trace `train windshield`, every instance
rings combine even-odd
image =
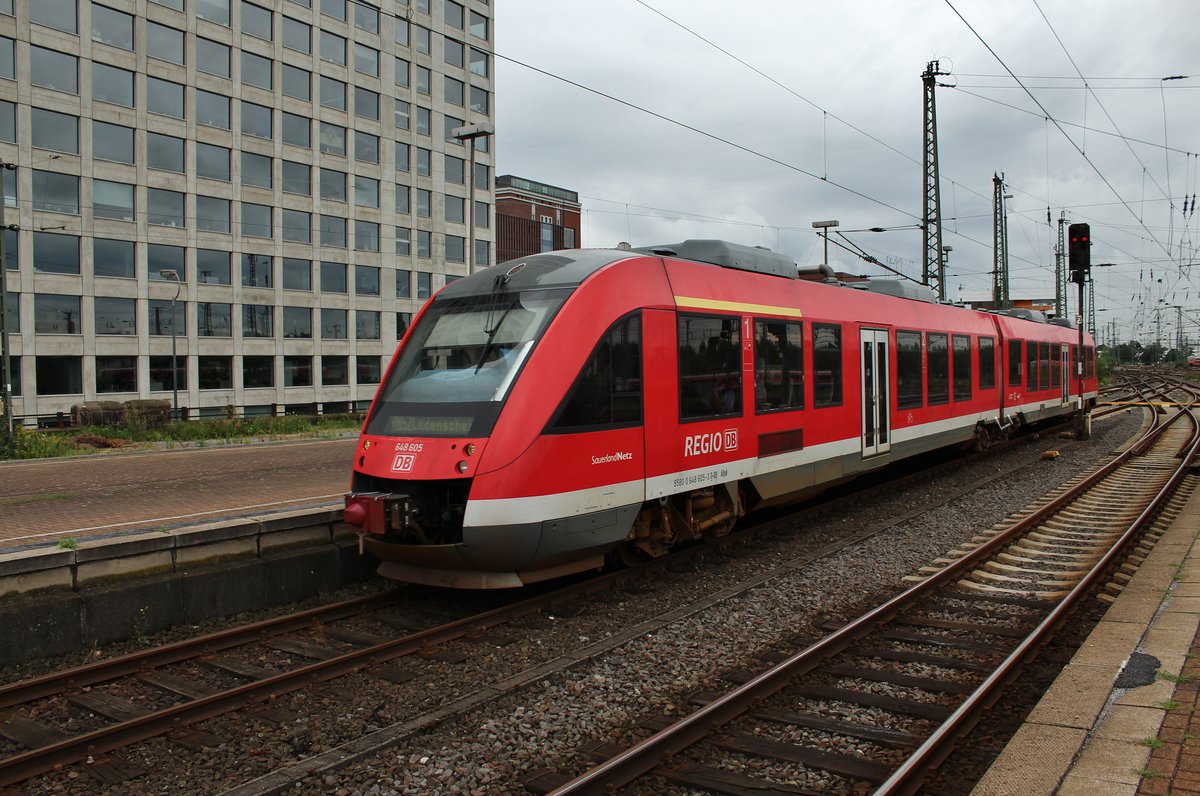
[[[407,436],[481,436],[489,433],[515,378],[548,323],[569,294],[570,290],[531,290],[512,293],[498,291],[488,295],[436,299],[410,333],[387,380],[382,387],[367,429],[368,433]]]

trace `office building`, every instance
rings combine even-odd
[[[485,0],[384,0],[383,6],[344,0],[0,0],[0,159],[17,167],[3,172],[6,225],[6,266],[15,414],[29,424],[85,401],[178,397],[191,417],[308,409],[339,411],[368,404],[408,319],[444,281],[467,274],[468,201],[475,201],[475,264],[493,263],[491,138],[476,138],[475,174],[468,175],[469,154],[452,130],[492,119],[491,5]]]
[[[511,175],[503,175],[496,178],[495,198],[496,210],[496,245],[498,262],[547,251],[583,247],[580,233],[581,207],[577,192]]]

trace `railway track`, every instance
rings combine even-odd
[[[636,792],[653,792],[671,784],[729,794],[860,793],[865,787],[884,794],[915,792],[1086,596],[1093,594],[1126,559],[1138,560],[1137,545],[1153,543],[1151,524],[1195,463],[1200,438],[1195,411],[1183,408],[1165,421],[1157,412],[1146,436],[1103,468],[1056,491],[1014,523],[981,536],[920,575],[910,589],[820,639],[792,639],[797,652],[780,652],[760,670],[728,673],[735,686],[725,693],[697,693],[691,698],[696,707],[682,719],[646,718],[637,744],[617,747],[601,741],[584,751],[598,764],[573,778],[555,770],[539,771],[525,782],[529,791],[559,795],[609,792],[624,785]],[[849,743],[856,753],[835,752]]]
[[[102,782],[115,783],[138,776],[140,769],[117,751],[123,747],[161,735],[182,746],[210,746],[221,741],[204,723],[235,710],[253,721],[280,723],[292,718],[277,706],[279,697],[353,672],[392,682],[405,682],[419,675],[405,660],[456,662],[476,651],[507,642],[496,629],[532,614],[553,612],[586,601],[593,593],[620,588],[698,557],[722,552],[756,537],[779,535],[781,525],[797,522],[795,516],[763,524],[746,534],[687,549],[683,553],[636,570],[621,571],[521,601],[476,612],[462,612],[451,620],[400,606],[401,592],[376,595],[313,609],[0,687],[0,787],[81,762]],[[962,458],[901,479],[850,493],[806,512],[806,517],[864,500],[866,496],[928,478],[932,469],[962,467]],[[845,539],[796,560],[811,561],[883,530],[875,527],[870,533]]]

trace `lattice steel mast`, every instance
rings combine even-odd
[[[1003,175],[994,173],[993,183],[994,187],[994,257],[993,280],[993,306],[997,309],[1008,309],[1011,305],[1009,283],[1006,204],[1006,198]]]
[[[944,261],[942,255],[942,237],[935,95],[936,77],[949,74],[940,70],[939,61],[930,61],[922,77],[924,93],[924,208],[922,221],[924,245],[923,274],[922,282],[935,290],[939,300],[945,300],[944,271]]]

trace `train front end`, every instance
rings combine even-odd
[[[495,434],[498,424],[520,428],[547,411],[528,396],[541,394],[546,402],[555,400],[537,383],[554,362],[531,368],[531,361],[550,323],[579,284],[593,270],[611,259],[536,255],[523,261],[504,264],[450,283],[426,305],[403,340],[378,391],[354,456],[351,490],[345,498],[345,522],[361,534],[364,548],[380,559],[379,575],[395,580],[459,588],[510,588],[565,574],[555,562],[545,562],[540,517],[484,517],[471,493],[485,489],[491,497],[504,490],[509,466],[529,447],[520,433]],[[520,396],[510,401],[518,383]],[[530,427],[531,440],[541,430]]]

